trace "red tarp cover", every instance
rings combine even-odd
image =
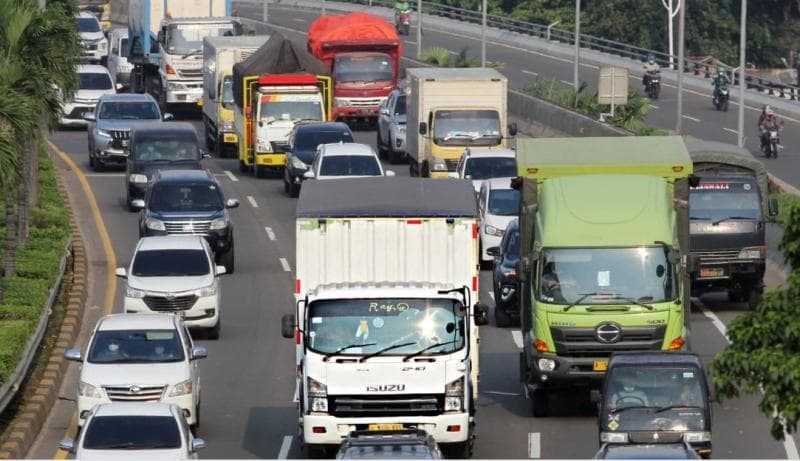
[[[356,12],[344,16],[330,15],[320,17],[311,24],[307,38],[309,51],[319,59],[326,59],[331,56],[325,56],[322,48],[324,43],[329,43],[333,42],[339,44],[350,41],[357,43],[378,43],[386,45],[396,43],[398,47],[398,55],[402,55],[402,44],[392,24],[383,17],[361,12]]]

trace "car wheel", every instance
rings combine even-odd
[[[239,170],[241,173],[245,173],[248,172],[249,169],[245,162],[243,160],[239,160]]]
[[[89,156],[89,165],[92,170],[95,170],[95,162],[93,154],[90,151]]]
[[[494,313],[495,320],[497,328],[502,328],[506,327],[511,326],[512,320],[509,314],[505,310],[502,306],[495,302]],[[497,293],[495,293],[495,299],[498,299]]]
[[[293,198],[295,198],[299,197],[300,191],[300,184],[296,184],[292,183],[289,187],[290,188],[289,192],[289,196]]]
[[[447,458],[460,459],[468,459],[470,456],[470,442],[469,441],[465,442],[452,444],[443,444],[441,447],[442,452]]]
[[[376,129],[377,134],[376,147],[377,145],[378,155],[380,159],[386,158],[387,151],[386,148],[384,148],[381,135],[380,127],[379,125],[377,131]]]
[[[290,187],[291,183],[289,177],[289,172],[288,168],[285,168],[284,171],[283,179],[284,191],[287,195],[290,195]]]
[[[405,158],[405,153],[403,152],[398,152],[394,150],[391,146],[388,152],[389,154],[389,163],[392,164],[398,164],[402,162]]]
[[[232,242],[229,250],[218,257],[218,263],[224,266],[227,274],[234,274],[234,255],[235,255],[233,242]]]

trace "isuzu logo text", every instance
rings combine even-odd
[[[403,384],[388,384],[386,385],[370,385],[366,386],[366,392],[399,392],[404,391],[406,386]]]

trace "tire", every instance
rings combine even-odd
[[[306,459],[323,459],[327,457],[328,451],[327,447],[323,446],[308,444],[303,444],[303,457]]]
[[[465,442],[450,444],[442,444],[441,449],[446,458],[459,459],[467,459],[471,456],[470,441],[465,441]]]
[[[427,161],[423,162],[420,174],[421,177],[428,178],[430,177],[429,166]]]
[[[290,197],[295,198],[299,196],[300,188],[297,184],[294,184],[291,180],[290,174],[289,173],[288,168],[284,168],[283,180],[284,186],[284,191],[286,195]]]
[[[729,104],[728,100],[725,100],[722,105],[722,110],[727,113]]]
[[[412,177],[419,177],[418,167],[419,168],[417,161],[413,159],[412,158],[410,162],[409,160],[409,176]]]
[[[208,329],[207,328],[206,335],[207,339],[213,340],[217,340],[220,338],[221,326],[221,318],[218,318],[218,322],[215,326]]]
[[[729,302],[739,303],[745,301],[746,297],[746,293],[740,290],[732,290],[727,292],[727,298]]]
[[[532,411],[534,417],[547,417],[549,413],[549,409],[548,394],[546,390],[541,388],[537,388],[532,391],[531,395],[531,399]]]
[[[195,416],[195,423],[190,428],[192,432],[193,436],[197,436],[198,431],[200,427],[200,418],[201,402],[199,399],[196,407],[194,412]]]
[[[495,302],[494,315],[497,328],[503,328],[511,326],[512,320],[509,314]],[[497,299],[497,293],[495,293],[495,299]]]
[[[234,246],[232,242],[230,249],[226,252],[222,254],[218,257],[218,263],[226,268],[226,274],[233,274],[235,265],[235,257]]]
[[[653,92],[654,94],[654,99],[657,100],[659,99],[660,93],[660,85],[655,85],[654,88]]]
[[[239,172],[244,173],[245,173],[249,171],[249,168],[243,160],[239,160]]]
[[[388,159],[390,164],[398,164],[402,162],[405,158],[405,153],[395,151],[390,147],[389,151],[388,152]]]
[[[376,138],[376,144],[379,158],[383,159],[387,157],[387,150],[383,146],[381,135],[380,126],[378,126]]]
[[[89,164],[90,168],[94,171],[98,171],[96,169],[95,161],[94,157],[90,151],[89,158]]]
[[[778,149],[777,142],[771,142],[770,147],[772,153],[772,157],[775,158],[777,158],[778,154]]]

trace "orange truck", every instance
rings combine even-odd
[[[342,16],[329,15],[320,17],[312,23],[309,29],[307,41],[308,50],[327,67],[333,79],[333,116],[335,120],[372,122],[377,120],[379,107],[398,83],[399,61],[403,53],[403,47],[394,27],[384,18],[370,14],[357,12]]]

